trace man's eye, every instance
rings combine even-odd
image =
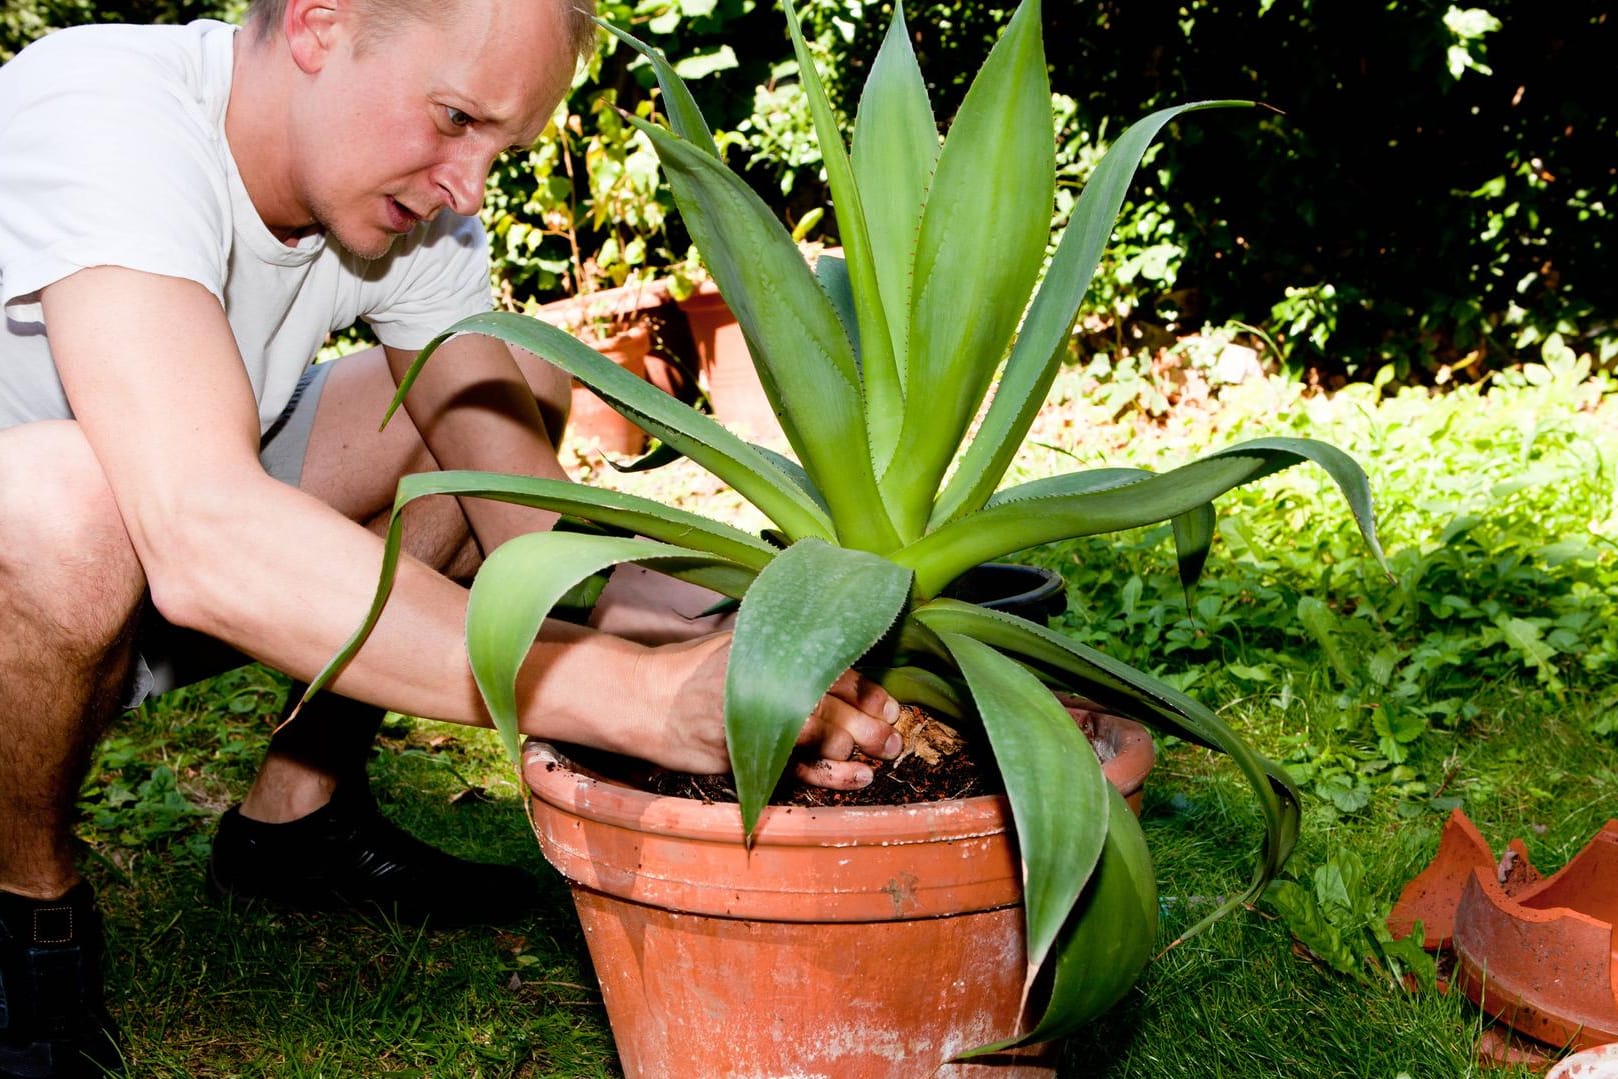
[[[451,124],[456,127],[466,127],[470,125],[474,122],[472,117],[463,111],[453,107],[448,107],[447,112],[448,118]]]

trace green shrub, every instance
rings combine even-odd
[[[54,29],[88,23],[182,23],[201,18],[214,18],[239,22],[247,7],[247,0],[125,0],[111,4],[101,4],[88,0],[8,0],[0,12],[0,62],[8,61],[27,44]]]
[[[1611,217],[1618,192],[1612,112],[1580,87],[1588,71],[1601,69],[1614,44],[1614,23],[1599,4],[1487,0],[1465,10],[1444,0],[1397,0],[1381,5],[1333,4],[1315,0],[1103,0],[1051,6],[1045,16],[1047,38],[1064,44],[1052,53],[1052,89],[1073,96],[1077,111],[1066,153],[1127,117],[1178,99],[1240,97],[1267,101],[1286,114],[1185,126],[1154,161],[1157,185],[1133,198],[1142,234],[1119,236],[1124,254],[1113,286],[1130,312],[1183,331],[1210,317],[1264,325],[1295,367],[1367,377],[1391,362],[1400,378],[1437,376],[1443,367],[1499,368],[1558,331],[1571,346],[1610,359],[1618,350]],[[1010,13],[1006,7],[955,0],[914,5],[915,45],[942,117],[958,102],[971,61]],[[820,0],[807,15],[838,76],[833,96],[843,101],[865,76],[856,58],[872,55],[882,6]]]

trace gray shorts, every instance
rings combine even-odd
[[[148,607],[138,632],[130,689],[123,705],[132,710],[148,698],[251,662],[249,658],[224,643],[194,631],[173,626]],[[314,418],[324,383],[334,366],[333,362],[314,365],[305,372],[285,409],[261,439],[260,461],[272,477],[297,487],[300,483]]]

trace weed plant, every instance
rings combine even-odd
[[[1274,379],[1225,388],[1213,401],[1155,418],[1096,391],[1076,368],[1064,376],[1011,478],[1027,480],[1080,457],[1163,469],[1238,436],[1307,433],[1339,444],[1367,466],[1398,581],[1390,582],[1361,557],[1352,527],[1311,472],[1284,473],[1233,496],[1271,504],[1268,514],[1221,513],[1224,525],[1188,612],[1165,529],[1141,531],[1127,546],[1075,543],[1028,553],[1027,559],[1061,568],[1071,586],[1063,630],[1195,690],[1263,751],[1285,761],[1311,794],[1289,875],[1308,891],[1318,870],[1364,865],[1350,900],[1379,913],[1432,854],[1447,811],[1461,806],[1496,847],[1520,835],[1539,869],[1556,870],[1618,809],[1618,732],[1611,681],[1618,658],[1618,406],[1608,382],[1569,362],[1540,365],[1440,396],[1360,386],[1323,398]],[[244,792],[285,692],[285,683],[255,667],[148,704],[115,728],[82,795],[87,866],[107,908],[111,935],[111,999],[142,1077],[570,1077],[620,1074],[567,893],[524,832],[516,785],[492,736],[396,718],[387,724],[371,769],[384,811],[425,837],[471,856],[522,863],[544,879],[555,901],[528,925],[424,935],[351,915],[314,917],[218,908],[203,896],[200,873],[215,815]],[[1463,999],[1396,987],[1368,937],[1342,933],[1352,975],[1296,944],[1288,922],[1268,900],[1160,958],[1120,1006],[1067,1048],[1062,1075],[1138,1079],[1284,1076],[1443,1079],[1480,1074],[1472,1054],[1484,1021]],[[1159,869],[1165,941],[1241,884],[1227,855],[1258,827],[1238,775],[1203,751],[1169,742],[1148,785],[1143,823]],[[681,484],[676,466],[621,482]]]

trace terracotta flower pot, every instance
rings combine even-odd
[[[1050,1077],[1053,1051],[1043,1046],[980,1062],[942,1064],[959,1051],[1008,1036],[1020,1027],[1025,951],[1020,875],[1006,800],[998,795],[896,807],[766,808],[749,851],[735,806],[655,795],[620,784],[576,766],[549,744],[531,742],[524,758],[536,829],[545,857],[570,881],[625,1073],[632,1079],[732,1079],[794,1076],[839,1079]],[[1107,777],[1135,799],[1152,759],[1150,735],[1129,720],[1097,718]]]
[[[1559,872],[1543,879],[1523,858],[1523,885],[1510,889],[1496,866],[1474,868],[1466,880],[1455,913],[1453,934],[1459,984],[1473,1002],[1518,1030],[1551,1045],[1586,1049],[1618,1040],[1618,953],[1614,947],[1614,927],[1618,922],[1618,822],[1611,822]]]
[[[597,444],[601,451],[621,455],[634,455],[643,452],[647,437],[644,431],[575,380],[572,385],[568,437]],[[650,344],[650,333],[644,325],[635,325],[609,338],[589,342],[598,352],[637,377],[646,378],[646,362]]]
[[[693,342],[701,375],[716,419],[731,429],[754,438],[774,438],[780,435],[780,426],[766,396],[739,323],[712,281],[703,281],[689,297],[679,303]]]

